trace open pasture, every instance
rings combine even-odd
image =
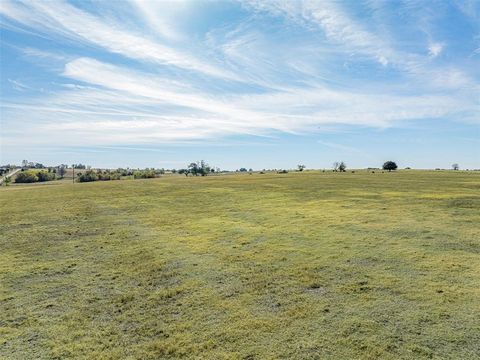
[[[239,359],[480,359],[480,172],[444,171],[421,171],[333,173],[313,171],[301,173],[195,177],[170,177],[148,180],[99,182],[80,184],[63,183],[56,186],[14,186],[0,189],[0,359],[149,359],[172,358]]]

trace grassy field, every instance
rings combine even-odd
[[[480,172],[401,171],[394,173],[356,173],[319,172],[223,176],[200,178],[175,177],[144,180],[0,188],[0,359],[161,359],[166,358],[251,359],[480,359]]]

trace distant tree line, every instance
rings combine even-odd
[[[76,172],[76,181],[83,182],[119,180],[126,177],[130,177],[134,179],[145,179],[158,177],[164,174],[168,171],[174,174],[178,173],[187,176],[206,176],[210,174],[219,173],[220,169],[209,165],[206,161],[202,160],[190,163],[186,168],[168,170],[151,168],[141,169],[119,168],[115,170],[109,170],[93,169],[89,166],[81,163],[70,165],[62,164],[56,167],[45,167],[42,163],[30,162],[24,159],[22,162],[22,171],[12,177],[16,183],[29,183],[50,181],[64,178],[68,168],[72,168],[76,170],[86,170]],[[398,165],[393,161],[385,161],[380,169],[390,172],[398,169]],[[333,162],[333,172],[346,172],[347,164],[343,161]],[[14,165],[5,165],[0,167],[0,176],[3,176],[17,167]],[[274,171],[280,174],[287,174],[287,170],[279,169],[268,170],[264,169],[258,173],[263,174],[267,171]],[[242,167],[234,171],[243,173],[248,172],[252,175],[253,169],[251,168]],[[300,163],[297,167],[297,171],[302,172],[307,167]],[[454,170],[459,170],[460,166],[455,162],[451,167]],[[378,168],[367,168],[373,170]],[[221,171],[227,173],[231,171]]]
[[[153,178],[158,177],[156,176],[161,174],[156,172],[154,169],[146,169],[144,170],[138,170],[134,171],[133,175],[134,179],[142,179]]]
[[[120,180],[121,178],[121,173],[117,171],[105,170],[95,170],[89,169],[85,171],[87,172],[77,174],[77,178],[78,182],[86,182],[99,181]]]
[[[112,170],[107,169],[105,170],[100,170],[88,169],[84,172],[79,172],[77,175],[77,181],[80,182],[106,181],[115,180],[121,180],[122,177],[126,177],[130,176],[136,179],[141,179],[154,178],[159,176],[165,173],[165,169],[159,169],[149,168],[141,170],[142,169],[135,169],[137,170],[118,168],[120,169]]]
[[[345,162],[343,161],[339,161],[341,162],[334,162],[332,167],[334,172],[346,172],[347,166]],[[392,171],[397,169],[398,168],[397,164],[393,161],[387,161],[382,165],[382,169],[385,170]]]
[[[22,163],[22,168],[25,169],[40,169],[44,168],[44,165],[40,163],[32,162],[31,162],[27,160],[23,160]]]
[[[73,163],[72,168],[77,169],[86,169],[91,167],[88,166],[80,163],[78,164],[74,164]]]

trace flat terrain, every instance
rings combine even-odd
[[[319,172],[223,176],[200,178],[185,177],[37,186],[11,186],[0,190],[0,359],[154,359],[173,358],[238,359],[480,359],[480,172],[429,171],[404,171],[388,173],[359,171],[343,173]]]

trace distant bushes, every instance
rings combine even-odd
[[[98,171],[97,174],[98,180],[103,181],[116,180],[120,180],[122,175],[121,174],[120,172],[116,171],[104,170],[106,171]]]
[[[125,169],[109,170],[94,170],[90,169],[82,173],[78,173],[77,178],[78,183],[79,182],[108,181],[113,180],[121,180],[122,177],[129,176],[133,176],[134,179],[142,179],[153,178],[157,177],[159,172],[154,169],[136,170]]]
[[[35,173],[31,172],[28,172],[24,171],[26,172],[21,172],[16,176],[15,181],[17,183],[31,183],[38,182],[38,177]]]
[[[36,175],[37,175],[38,179],[39,182],[43,182],[48,181],[55,180],[56,176],[56,174],[52,172],[42,171],[38,171]]]
[[[132,176],[134,171],[135,170],[133,170],[129,168],[125,169],[123,168],[119,168],[115,171],[117,172],[122,176]]]
[[[47,170],[26,170],[18,173],[15,178],[15,183],[27,183],[44,182],[48,181],[55,180],[56,176],[55,173],[46,171]]]
[[[113,170],[93,170],[89,169],[84,173],[79,173],[77,176],[78,181],[81,182],[106,181],[115,180],[120,180],[123,175],[122,169],[111,171]]]
[[[155,170],[151,169],[149,169],[144,170],[137,170],[133,172],[134,179],[141,179],[154,178],[156,177],[156,173]]]
[[[98,181],[99,179],[97,172],[93,170],[88,170],[84,173],[78,173],[77,178],[79,182],[89,182]]]

